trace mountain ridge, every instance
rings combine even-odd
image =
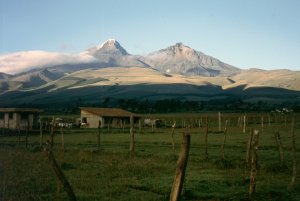
[[[107,97],[123,98],[156,99],[167,99],[171,98],[189,100],[206,101],[224,99],[240,99],[249,101],[267,100],[271,102],[288,101],[300,101],[300,71],[280,70],[268,70],[255,69],[243,70],[225,63],[181,43],[177,43],[164,49],[152,52],[147,55],[131,55],[113,38],[101,44],[75,55],[38,52],[34,51],[22,54],[15,53],[11,55],[0,56],[0,69],[6,64],[15,63],[26,64],[37,55],[39,60],[32,61],[35,65],[29,66],[27,71],[22,71],[13,75],[0,73],[0,90],[1,106],[11,106],[34,103],[38,105],[40,100],[45,103],[58,102],[59,96],[64,97],[65,104],[78,99],[83,99],[90,103],[101,100]],[[61,59],[66,62],[57,62],[56,59]],[[86,93],[87,97],[83,98]]]
[[[119,67],[130,66],[151,67],[165,73],[189,75],[198,75],[209,76],[228,75],[237,72],[238,68],[232,66],[224,63],[219,60],[191,48],[181,43],[177,43],[167,48],[152,52],[144,56],[138,55],[131,55],[125,50],[117,40],[113,39],[109,39],[103,43],[94,47],[92,47],[76,55],[42,52],[36,51],[22,52],[5,55],[0,55],[0,69],[5,69],[18,68],[17,65],[21,66],[18,73],[26,71],[26,67],[29,70],[37,68],[54,68],[58,71],[65,72],[72,72],[83,69],[89,68],[92,66],[96,68],[119,66]],[[64,68],[65,65],[69,69],[59,70],[59,68]],[[13,63],[17,66],[10,65]]]

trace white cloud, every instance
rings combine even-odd
[[[55,65],[68,63],[66,64],[86,63],[91,62],[95,60],[92,56],[85,54],[65,54],[53,52],[37,51],[29,51],[25,52],[18,52],[10,54],[0,55],[0,72],[8,73],[9,74],[13,74],[29,70],[35,68],[42,68]]]

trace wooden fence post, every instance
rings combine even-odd
[[[244,115],[243,118],[243,133],[246,133],[246,115]]]
[[[124,118],[122,125],[122,130],[124,134],[125,131],[125,125],[126,123]]]
[[[283,161],[284,157],[282,143],[280,138],[280,134],[277,130],[275,133],[274,131],[274,136],[276,141],[277,147],[278,145],[279,157],[281,166],[283,165]]]
[[[180,200],[183,184],[184,184],[185,172],[188,160],[190,145],[190,134],[185,134],[184,132],[181,145],[180,152],[177,162],[175,175],[174,179],[170,196],[170,201],[176,201]]]
[[[246,158],[245,156],[247,167],[250,163],[250,153],[251,145],[253,134],[253,127],[250,131],[246,147]]]
[[[290,183],[291,190],[294,190],[296,186],[297,169],[296,158],[297,160],[296,156],[295,133],[295,114],[292,118],[291,127],[291,131],[292,147],[292,162],[293,160],[292,167],[292,174],[291,185]]]
[[[218,122],[219,128],[219,132],[221,132],[221,112],[218,112]]]
[[[20,140],[21,136],[21,131],[19,125],[18,128],[18,146],[20,146],[20,142],[21,138]]]
[[[99,152],[100,149],[100,143],[101,129],[101,122],[99,119],[98,125],[98,129],[97,142],[97,146]]]
[[[152,121],[151,123],[151,127],[152,129],[151,130],[153,134],[154,132],[154,127],[155,121]]]
[[[130,134],[131,138],[130,147],[130,153],[132,153],[133,155],[134,151],[134,147],[135,143],[134,138],[134,119],[132,114],[130,117]]]
[[[226,120],[225,123],[224,133],[224,137],[222,147],[222,155],[223,161],[225,159],[225,155],[224,150],[226,140],[227,134],[227,130],[228,120]]]
[[[139,119],[139,134],[141,134],[142,127],[141,123],[141,119]]]
[[[251,165],[250,180],[250,184],[249,193],[250,197],[254,194],[255,190],[256,182],[257,164],[257,152],[258,146],[259,132],[258,130],[254,130],[253,135],[253,139],[252,143],[253,147],[253,151]]]
[[[174,137],[174,133],[176,126],[176,120],[172,126],[172,131],[171,135],[172,139],[172,144],[174,155],[175,153],[175,146]]]
[[[42,128],[43,130],[42,125],[43,127],[42,119],[40,119],[40,146],[42,146],[43,135],[43,131]]]
[[[284,117],[285,125],[285,129],[287,126],[287,115],[285,113]]]
[[[45,153],[46,153],[49,160],[55,173],[63,187],[65,188],[63,189],[67,192],[70,201],[76,201],[76,197],[72,188],[62,171],[57,163],[57,162],[50,148],[44,148]]]
[[[264,125],[264,117],[262,115],[261,120],[261,130],[263,133]]]
[[[50,147],[53,148],[54,144],[54,118],[53,116],[52,123],[50,129],[51,140],[50,143]]]
[[[65,148],[64,143],[64,138],[63,129],[61,126],[60,130],[61,134],[61,139],[62,149],[64,152]]]
[[[208,160],[208,143],[207,145],[208,137],[208,126],[209,126],[208,122],[208,118],[206,118],[206,125],[205,140],[205,160]]]
[[[26,149],[28,144],[28,140],[29,126],[29,120],[27,120],[26,134],[25,137],[25,143]]]

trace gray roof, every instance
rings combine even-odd
[[[35,113],[39,113],[43,112],[43,110],[32,108],[0,108],[0,112],[4,112],[2,113],[9,112],[26,112]]]
[[[102,108],[84,107],[80,107],[81,111],[83,111],[83,110],[88,112],[94,114],[101,116],[116,117],[130,117],[131,115],[135,117],[139,117],[139,115],[130,112],[122,109],[116,108]]]

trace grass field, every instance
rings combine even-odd
[[[222,159],[221,146],[223,142],[223,132],[219,132],[217,114],[203,115],[209,117],[210,124],[208,138],[208,160],[204,160],[205,154],[204,142],[205,130],[205,117],[201,121],[197,114],[178,114],[174,115],[155,115],[169,125],[156,128],[153,133],[151,128],[143,128],[139,134],[137,124],[135,136],[135,155],[129,153],[130,137],[128,130],[116,129],[101,129],[101,138],[100,148],[98,152],[97,141],[98,129],[64,129],[65,150],[62,151],[60,130],[55,130],[55,142],[53,152],[60,166],[73,188],[78,200],[169,200],[181,140],[183,131],[191,134],[191,148],[186,172],[185,189],[183,200],[249,200],[249,181],[250,171],[245,162],[245,151],[250,129],[255,128],[261,130],[260,116],[256,114],[249,115],[246,133],[243,133],[243,128],[237,124],[239,114],[230,114],[222,116],[222,129],[224,129],[224,119],[230,119],[225,147],[225,160]],[[42,150],[39,144],[39,130],[29,134],[27,149],[25,145],[25,136],[19,137],[15,135],[1,135],[0,140],[0,200],[6,201],[49,200],[68,200],[67,196],[54,173],[46,155]],[[284,118],[279,117],[275,122],[274,118],[269,124],[265,117],[264,129],[260,132],[258,155],[258,168],[255,194],[250,200],[300,200],[300,187],[298,174],[296,187],[294,191],[289,188],[291,177],[292,162],[291,149],[291,135],[290,116],[285,122]],[[284,164],[280,165],[278,150],[274,136],[274,129],[279,131],[284,149]],[[296,116],[296,137],[297,161],[299,164],[299,157],[300,129],[299,116]],[[170,126],[175,120],[178,126],[175,130],[174,138],[176,145],[175,153],[173,152]],[[44,130],[43,143],[50,138],[48,130]],[[194,124],[194,128],[182,128],[183,124],[188,125]],[[199,128],[199,120],[202,124]]]

